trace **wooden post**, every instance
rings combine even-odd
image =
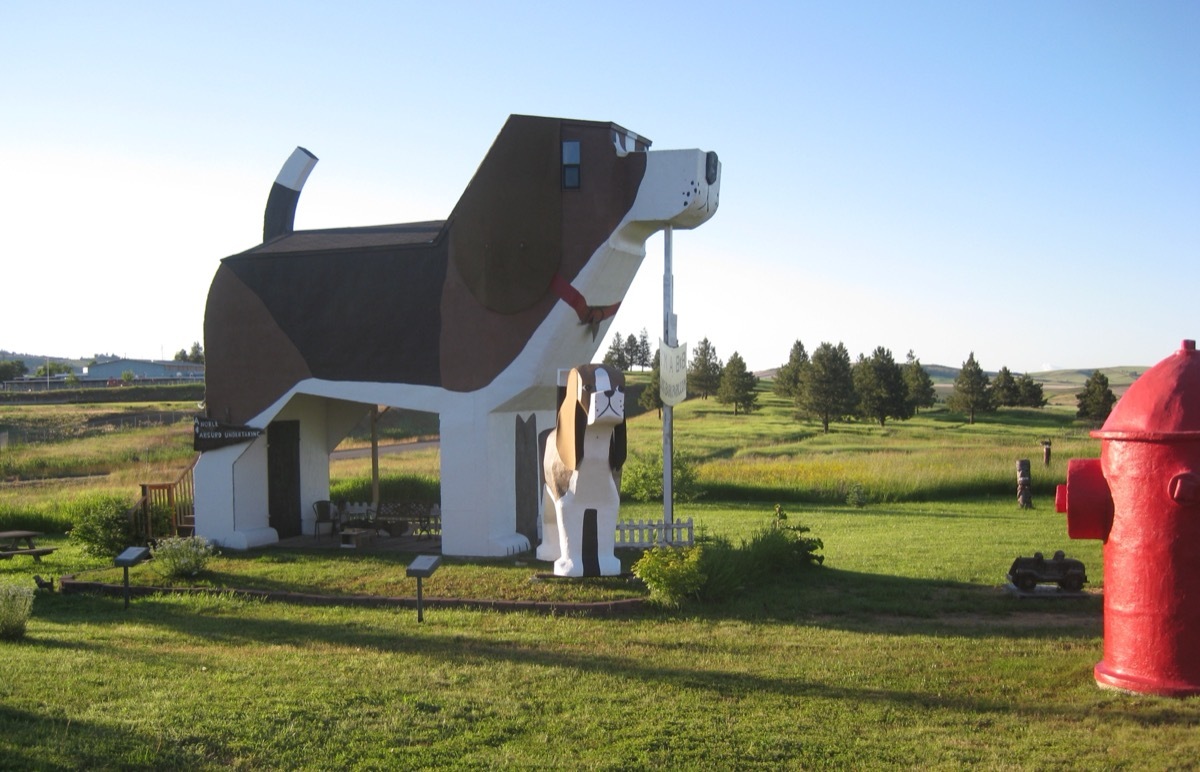
[[[1031,473],[1030,461],[1026,459],[1017,460],[1017,490],[1018,502],[1021,509],[1032,508]]]
[[[372,508],[377,513],[380,501],[379,480],[379,465],[377,424],[379,417],[379,410],[377,405],[373,405],[371,409],[371,418],[370,422],[371,436],[372,485]]]

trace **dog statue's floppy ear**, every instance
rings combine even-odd
[[[614,427],[612,437],[610,443],[610,449],[609,464],[611,469],[616,470],[622,468],[627,458],[627,435],[626,424],[624,420]]]
[[[617,470],[623,466],[627,458],[627,430],[623,410],[620,423],[614,427],[610,444],[609,463],[610,469]],[[611,388],[624,390],[625,380],[623,372],[607,367],[603,367],[608,376]]]
[[[572,368],[568,375],[565,395],[559,407],[557,420],[556,443],[559,456],[563,464],[571,471],[577,470],[583,455],[582,448],[583,431],[586,425],[586,414],[580,419],[580,402],[579,397],[581,384],[579,368]]]

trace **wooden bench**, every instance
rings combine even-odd
[[[53,553],[58,548],[52,547],[50,548],[24,548],[0,551],[0,559],[9,559],[15,556],[27,555],[33,557],[36,562],[40,562],[41,556]]]

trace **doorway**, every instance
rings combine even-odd
[[[274,528],[281,539],[301,535],[300,433],[299,421],[276,421],[268,425],[267,436],[268,510],[270,527]]]

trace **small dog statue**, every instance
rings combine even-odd
[[[545,490],[542,543],[537,550],[538,559],[554,561],[554,573],[559,576],[612,576],[621,574],[621,564],[614,554],[616,525],[618,517],[620,472],[626,458],[626,430],[624,408],[624,377],[620,371],[601,365],[583,365],[570,370],[558,413],[557,425],[547,438],[544,462]]]

